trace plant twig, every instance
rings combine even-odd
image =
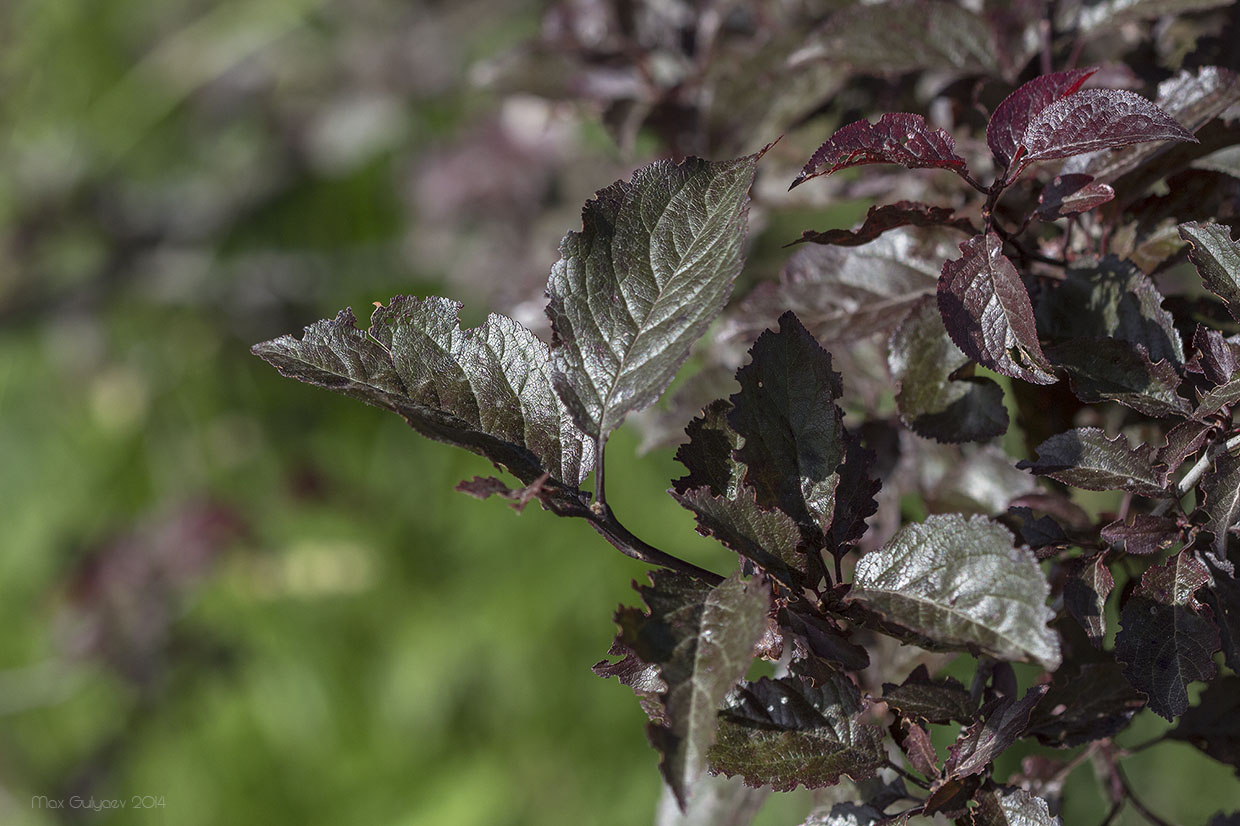
[[[928,782],[918,777],[897,764],[893,760],[888,759],[885,764],[887,768],[891,769],[906,780],[926,790],[930,790],[931,786]]]
[[[1122,809],[1124,801],[1123,797],[1120,799],[1115,801],[1102,822],[1101,822],[1100,826],[1109,826],[1114,820]]]
[[[1166,514],[1174,504],[1194,488],[1211,466],[1216,458],[1223,453],[1240,448],[1240,435],[1236,435],[1225,441],[1211,446],[1177,484],[1174,496],[1159,503],[1151,512],[1153,516],[1160,516]]]
[[[584,509],[585,513],[576,514],[585,517],[594,529],[625,555],[642,562],[681,572],[713,585],[717,585],[725,579],[721,576],[652,546],[636,536],[621,524],[609,507],[596,502],[594,506]]]

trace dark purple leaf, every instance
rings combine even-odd
[[[1212,575],[1212,583],[1204,593],[1207,601],[1215,615],[1220,632],[1222,647],[1226,664],[1235,672],[1240,665],[1240,582],[1233,573],[1225,570],[1207,555],[1206,561]]]
[[[902,421],[918,435],[947,443],[989,440],[1006,432],[1008,425],[1007,411],[1003,404],[1003,391],[994,381],[981,377],[952,378],[955,373],[970,364],[969,358],[953,343],[944,326],[936,303],[927,295],[912,311],[893,334],[889,344],[888,364],[893,378],[898,382],[896,404]]]
[[[1083,213],[1111,200],[1115,197],[1115,191],[1109,184],[1094,182],[1092,176],[1081,174],[1068,174],[1055,177],[1050,184],[1045,186],[1039,196],[1039,205],[1036,211],[1037,216],[1043,220],[1050,221]]]
[[[1229,453],[1222,453],[1215,458],[1213,468],[1203,476],[1200,486],[1204,497],[1198,506],[1204,517],[1203,529],[1210,534],[1209,551],[1216,560],[1226,560],[1230,534],[1233,528],[1240,523],[1240,458]]]
[[[1220,811],[1212,816],[1206,826],[1240,826],[1240,811],[1234,812],[1230,814],[1225,814]]]
[[[794,252],[785,265],[777,284],[761,284],[729,314],[728,338],[747,345],[789,308],[825,347],[892,330],[922,296],[934,294],[943,260],[952,254],[956,246],[939,239],[938,234],[928,238],[909,230],[895,230],[866,245],[853,248],[807,245]]]
[[[636,609],[622,609],[617,614],[619,649],[612,649],[657,667],[666,689],[657,697],[664,710],[663,719],[648,724],[649,740],[662,755],[660,771],[684,808],[688,789],[706,766],[706,753],[715,740],[718,707],[724,697],[744,675],[752,660],[754,646],[765,630],[771,591],[760,580],[746,581],[736,574],[714,588],[677,572],[657,570],[650,573],[651,585],[637,588],[650,610],[644,614]],[[646,691],[652,684],[646,671],[623,665],[623,660],[611,668],[599,663],[594,670],[626,675]]]
[[[1038,330],[1041,335],[1054,340],[1077,339],[1110,339],[1141,346],[1153,361],[1168,360],[1175,365],[1182,365],[1185,359],[1182,341],[1173,317],[1162,305],[1164,300],[1151,279],[1129,262],[1108,256],[1100,260],[1075,265],[1068,270],[1065,279],[1040,293],[1036,311]]]
[[[1099,554],[1089,559],[1074,559],[1069,564],[1063,593],[1064,605],[1083,628],[1090,643],[1095,648],[1101,648],[1106,632],[1106,601],[1114,586],[1114,581],[1103,554]]]
[[[771,575],[791,588],[803,587],[806,583],[807,561],[801,529],[793,519],[781,511],[763,507],[755,500],[753,488],[744,485],[733,498],[713,494],[709,487],[696,488],[682,493],[671,493],[678,502],[695,514],[699,534],[712,536],[736,553],[764,569]]]
[[[1079,428],[1051,437],[1036,448],[1038,456],[1037,461],[1021,460],[1016,466],[1039,475],[1047,475],[1074,487],[1090,490],[1124,490],[1150,497],[1158,497],[1164,493],[1166,486],[1165,472],[1155,466],[1155,453],[1149,445],[1143,444],[1134,449],[1122,434],[1109,439],[1101,428]]]
[[[869,243],[889,230],[905,226],[947,226],[974,236],[978,232],[967,218],[956,216],[951,208],[934,206],[910,201],[900,201],[894,204],[871,207],[861,227],[856,230],[837,229],[824,232],[806,230],[795,243],[811,242],[824,245],[857,246]]]
[[[1220,638],[1209,609],[1198,602],[1194,594],[1210,579],[1207,569],[1188,552],[1182,551],[1164,563],[1145,570],[1139,585],[1123,607],[1115,649],[1116,658],[1125,665],[1125,676],[1133,686],[1147,696],[1151,710],[1169,720],[1182,714],[1188,706],[1187,685],[1195,680],[1211,680],[1216,672],[1213,656],[1220,647]]]
[[[897,746],[904,752],[914,770],[926,777],[933,779],[938,777],[938,756],[927,729],[907,719],[896,719],[890,728]]]
[[[1210,434],[1211,426],[1206,423],[1192,420],[1179,423],[1166,433],[1166,443],[1157,451],[1157,462],[1169,475],[1175,472],[1187,458],[1197,453],[1205,443]]]
[[[1019,169],[1032,162],[1067,157],[1144,142],[1169,140],[1192,141],[1197,140],[1169,115],[1153,103],[1132,92],[1112,89],[1085,89],[1052,103],[1032,118],[1020,141]]]
[[[1224,675],[1211,682],[1201,696],[1200,702],[1186,711],[1180,719],[1177,726],[1168,733],[1168,737],[1189,742],[1214,759],[1234,767],[1240,776],[1240,676]]]
[[[804,639],[809,654],[846,671],[859,671],[868,667],[870,660],[865,648],[849,641],[839,627],[828,618],[803,614],[786,610],[781,615],[781,621],[787,630]]]
[[[740,438],[726,421],[732,407],[728,401],[720,399],[707,406],[700,417],[693,419],[685,430],[689,440],[678,448],[675,458],[690,471],[687,475],[672,482],[675,493],[684,494],[696,488],[708,487],[712,494],[734,499],[739,492],[745,467],[734,459],[733,453],[740,445]]]
[[[1178,17],[1190,12],[1205,10],[1227,5],[1232,0],[1104,0],[1093,4],[1068,4],[1062,7],[1059,23],[1067,29],[1075,31],[1079,29],[1083,36],[1096,37],[1107,31],[1119,29],[1141,20],[1152,20],[1165,17]]]
[[[953,777],[965,777],[986,771],[992,762],[1019,738],[1025,732],[1034,708],[1048,691],[1048,686],[1041,685],[1030,688],[1023,698],[1018,701],[1013,698],[1001,697],[988,704],[982,711],[983,718],[962,730],[958,739],[949,749],[949,756],[944,767],[944,774]]]
[[[1136,555],[1152,555],[1164,551],[1181,538],[1181,531],[1175,518],[1138,513],[1127,520],[1118,520],[1109,524],[1101,529],[1100,537],[1114,549]]]
[[[492,315],[480,327],[463,332],[458,325],[459,304],[442,298],[417,299],[400,296],[375,310],[369,331],[359,330],[351,309],[307,327],[301,340],[286,336],[255,346],[252,351],[275,366],[283,375],[323,387],[397,413],[423,435],[478,453],[505,467],[528,486],[547,473],[563,484],[577,486],[593,465],[593,444],[574,425],[553,391],[548,347],[524,327],[503,316]]]
[[[764,507],[777,507],[801,524],[824,528],[831,523],[835,507],[835,493],[839,478],[838,469],[845,457],[842,414],[836,403],[842,393],[842,378],[832,370],[831,358],[790,311],[781,317],[779,333],[765,332],[750,349],[751,361],[736,373],[742,391],[731,397],[733,408],[727,420],[744,441],[734,456],[748,467],[744,481],[756,490],[758,503]]]
[[[1232,240],[1230,227],[1222,224],[1190,222],[1180,225],[1180,235],[1189,245],[1189,257],[1196,268],[1206,288],[1221,298],[1234,318],[1240,322],[1240,244]]]
[[[859,689],[847,676],[831,672],[812,680],[801,675],[774,680],[767,678],[740,687],[733,704],[720,712],[719,739],[709,753],[711,770],[731,776],[741,775],[749,786],[768,784],[777,791],[790,791],[798,785],[814,788],[836,784],[844,775],[855,781],[871,777],[886,760],[882,729],[859,720],[862,709]]]
[[[659,698],[669,688],[660,676],[658,666],[644,661],[618,637],[607,651],[608,657],[620,657],[617,661],[602,660],[592,666],[592,671],[601,678],[616,677],[620,683],[631,688],[637,696],[641,705],[651,722],[661,725],[669,724],[666,712]],[[616,614],[617,625],[622,622],[622,614],[636,610],[622,607]]]
[[[1077,91],[1087,78],[1095,72],[1097,68],[1086,68],[1040,76],[1020,86],[995,108],[986,129],[986,140],[1001,169],[1006,169],[1014,157],[1031,120],[1051,104],[1060,99]]]
[[[1204,418],[1236,404],[1240,399],[1240,377],[1233,379],[1222,385],[1210,389],[1202,394],[1193,413],[1194,417],[1199,419]]]
[[[1158,107],[1189,131],[1194,133],[1240,99],[1240,85],[1232,72],[1218,67],[1208,66],[1200,69],[1194,74],[1186,70],[1159,85],[1155,103]],[[1064,172],[1087,172],[1100,182],[1113,182],[1122,175],[1137,168],[1169,149],[1169,144],[1144,143],[1113,151],[1103,151],[1075,158],[1065,163]]]
[[[962,258],[943,263],[938,289],[938,304],[945,325],[953,341],[971,359],[1002,374],[1038,384],[1052,384],[1058,379],[1051,373],[1039,343],[1029,296],[1013,264],[1002,252],[1002,242],[996,234],[988,232],[961,243]]]
[[[1199,324],[1194,331],[1192,344],[1199,354],[1197,363],[1207,380],[1216,385],[1226,384],[1235,375],[1239,366],[1236,351],[1219,332]]]
[[[976,718],[977,703],[962,684],[953,678],[932,679],[925,665],[920,665],[899,685],[883,683],[883,701],[897,713],[912,720],[944,725],[953,721],[968,724]]]
[[[877,512],[878,506],[875,497],[881,489],[881,483],[873,474],[873,468],[877,460],[876,452],[862,446],[860,438],[845,430],[845,460],[838,470],[840,481],[836,490],[834,512],[830,528],[827,534],[828,546],[835,555],[843,555],[853,543],[861,539],[867,529],[866,519]]]
[[[1061,669],[1051,682],[1049,690],[1032,714],[1027,735],[1034,735],[1043,745],[1070,748],[1095,740],[1111,737],[1126,728],[1134,714],[1145,705],[1145,701],[1126,680],[1117,662],[1082,663],[1079,669]]]
[[[972,802],[975,795],[982,784],[984,778],[980,775],[971,775],[967,777],[943,777],[932,785],[931,792],[924,802],[922,814],[927,816],[938,814],[948,818],[959,818],[969,814],[968,804]]]
[[[1010,520],[1005,522],[1010,526],[1014,524],[1021,544],[1027,545],[1034,550],[1040,559],[1053,555],[1058,550],[1067,546],[1071,541],[1061,525],[1049,515],[1034,516],[1033,510],[1029,507],[1018,506],[1007,509]]]
[[[1069,376],[1069,384],[1077,398],[1086,403],[1114,401],[1153,417],[1188,416],[1191,410],[1188,402],[1176,392],[1182,379],[1171,360],[1152,361],[1143,345],[1134,344],[1118,339],[1079,338],[1065,340],[1047,347],[1046,354],[1054,365],[1065,370]]]
[[[965,168],[965,160],[957,155],[952,137],[944,130],[930,127],[921,115],[906,113],[886,113],[874,125],[863,119],[840,128],[814,153],[791,186],[796,187],[810,178],[831,174],[842,169],[865,164],[890,163],[912,168],[938,168],[960,170]]]

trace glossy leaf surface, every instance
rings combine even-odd
[[[662,160],[637,171],[629,182],[618,182],[598,193],[582,210],[583,230],[566,234],[548,282],[548,313],[553,329],[552,359],[556,389],[584,433],[603,440],[628,414],[651,405],[667,387],[692,345],[724,307],[742,263],[741,248],[746,229],[748,193],[754,174],[757,155],[721,163],[713,163],[691,158],[678,165]]]
[[[564,484],[575,486],[587,475],[593,462],[593,446],[575,426],[552,389],[547,346],[519,324],[503,316],[491,315],[481,327],[464,331],[459,328],[459,304],[446,299],[397,297],[374,312],[369,330],[359,330],[351,309],[307,327],[301,339],[286,336],[254,346],[251,350],[286,375],[398,413],[422,435],[476,452],[502,465],[528,485],[546,473]]]
[[[865,555],[857,565],[850,600],[859,601],[894,622],[945,646],[979,651],[1001,659],[1034,661],[1051,670],[1061,661],[1057,637],[1047,626],[1051,613],[1045,604],[1050,587],[1031,552],[1013,547],[1014,538],[1008,530],[980,516],[967,519],[955,514],[929,516],[925,522],[908,525],[880,550]]]
[[[1039,342],[1030,298],[1013,264],[1002,252],[1002,241],[993,232],[960,243],[961,259],[944,262],[938,288],[938,304],[945,326],[953,341],[969,358],[999,373],[1037,384],[1050,384],[1056,382]]]

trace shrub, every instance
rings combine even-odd
[[[974,825],[1055,823],[1063,779],[1085,757],[1096,761],[1115,815],[1126,801],[1157,823],[1127,779],[1116,738],[1144,708],[1176,724],[1157,740],[1186,740],[1216,759],[1240,767],[1235,730],[1240,689],[1240,585],[1235,570],[1240,529],[1240,338],[1240,247],[1224,222],[1235,217],[1238,81],[1224,66],[1187,67],[1160,84],[1153,100],[1109,85],[1166,70],[1126,28],[1165,14],[1160,3],[1063,4],[1057,16],[984,13],[945,3],[900,2],[843,9],[806,37],[841,95],[849,78],[882,100],[891,90],[862,74],[951,71],[934,102],[948,104],[953,131],[906,112],[853,120],[829,136],[791,185],[874,164],[930,172],[855,176],[829,192],[919,192],[952,205],[902,199],[871,208],[859,228],[804,232],[781,277],[727,306],[742,269],[751,184],[770,148],[728,161],[657,161],[601,191],[584,206],[581,230],[567,233],[547,285],[550,344],[501,314],[462,330],[454,301],[397,297],[377,308],[363,330],[350,310],[253,349],[284,374],[396,412],[423,435],[484,455],[521,483],[477,477],[459,489],[582,519],[623,553],[657,567],[638,589],[646,609],[620,608],[616,641],[595,672],[630,686],[640,699],[663,776],[681,806],[711,822],[696,789],[705,770],[780,791],[853,781],[854,801],[822,806],[810,823],[877,824],[936,814]],[[655,404],[706,333],[717,342],[751,342],[733,393],[699,408],[676,455],[687,471],[668,491],[740,562],[726,579],[646,543],[622,523],[606,499],[604,457],[609,436],[626,418]],[[995,759],[1023,739],[1065,749],[1086,746],[1069,760],[1028,763],[1014,777],[995,777]],[[1110,37],[1128,42],[1132,67],[1048,69],[1083,56],[1116,57]],[[971,684],[931,673],[942,651],[976,656]],[[725,359],[688,379],[664,416],[684,408],[728,366]],[[1229,29],[1209,14],[1160,22],[1190,27],[1199,46]],[[681,122],[729,126],[689,88]],[[959,734],[944,756],[934,749],[930,727],[959,724]],[[756,810],[750,791],[733,784],[728,805]],[[774,662],[773,676],[749,679],[755,659]],[[735,139],[750,123],[702,133]],[[1211,824],[1235,823],[1240,813],[1218,814]],[[1192,707],[1189,686],[1208,683]]]

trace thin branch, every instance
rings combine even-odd
[[[1123,807],[1124,799],[1116,800],[1100,825],[1101,826],[1109,826],[1116,818]]]
[[[989,196],[991,192],[990,188],[982,184],[971,176],[966,169],[961,168],[953,170],[971,186],[981,193]]]
[[[685,573],[709,584],[717,585],[725,579],[721,576],[652,546],[634,535],[617,520],[609,507],[597,503],[578,514],[585,517],[595,530],[625,555],[642,562]]]
[[[1119,765],[1115,765],[1114,768],[1122,786],[1128,801],[1150,822],[1158,826],[1172,826],[1174,825],[1158,816],[1147,808],[1134,793],[1130,782]]]
[[[1194,488],[1213,464],[1215,459],[1223,453],[1240,448],[1240,435],[1236,435],[1225,441],[1211,446],[1177,484],[1174,496],[1159,503],[1151,512],[1153,516],[1160,516],[1166,514],[1172,506]]]
[[[906,780],[928,791],[931,787],[929,783],[913,774],[900,766],[893,761],[889,759],[886,762],[886,767],[891,769]]]
[[[1167,739],[1167,733],[1156,736],[1131,747],[1123,749],[1125,756],[1137,753],[1162,742]]]

